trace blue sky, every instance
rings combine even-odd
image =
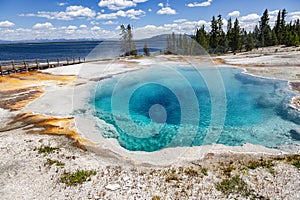
[[[287,21],[294,20],[300,17],[300,0],[168,0],[65,0],[60,1],[40,0],[0,0],[0,40],[52,39],[63,38],[67,39],[90,38],[109,38],[118,37],[119,32],[118,27],[122,24],[132,24],[134,29],[134,35],[136,39],[150,37],[158,34],[171,33],[173,32],[191,34],[195,31],[195,28],[205,25],[208,31],[212,16],[221,14],[224,19],[225,26],[230,15],[233,18],[238,17],[241,26],[250,31],[256,25],[263,11],[267,8],[270,12],[270,25],[274,24],[279,9],[285,8],[288,12]]]

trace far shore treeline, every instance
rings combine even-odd
[[[273,27],[270,26],[269,21],[270,20],[267,8],[263,13],[254,29],[248,32],[243,28],[240,27],[238,18],[233,19],[229,17],[226,30],[225,32],[223,28],[223,19],[221,15],[213,16],[210,25],[210,32],[206,31],[206,27],[203,25],[195,30],[195,35],[177,34],[173,33],[167,36],[166,43],[166,48],[163,53],[170,54],[175,54],[196,55],[209,53],[210,54],[215,54],[234,53],[244,51],[250,51],[254,48],[282,45],[287,46],[300,46],[300,22],[299,18],[294,21],[286,22],[287,11],[284,9],[278,11],[277,18]],[[133,37],[132,29],[130,25],[127,26],[121,25],[121,50],[123,56],[136,55],[138,54]],[[149,49],[146,42],[143,49],[144,55],[149,55]],[[197,43],[203,48],[196,47]]]
[[[277,45],[294,46],[300,46],[300,24],[299,19],[290,22],[286,22],[287,11],[285,9],[279,10],[274,27],[270,27],[268,10],[266,9],[260,19],[260,20],[253,30],[248,32],[243,28],[240,27],[238,18],[234,19],[229,18],[226,33],[223,29],[222,15],[218,15],[217,18],[213,15],[211,22],[211,28],[210,32],[206,32],[204,24],[202,27],[196,29],[196,33],[191,37],[202,46],[202,48],[211,54],[219,54],[231,52],[250,51],[254,48],[264,47]],[[168,36],[167,41],[167,53],[172,53],[177,51],[174,49],[181,49],[186,50],[181,53],[187,54],[191,53],[193,42],[189,42],[187,35],[177,35],[173,34]]]

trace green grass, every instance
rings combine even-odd
[[[61,182],[64,183],[69,186],[78,185],[76,184],[81,184],[86,181],[89,181],[91,176],[95,175],[98,173],[94,170],[77,170],[76,172],[72,173],[64,172],[61,177]]]
[[[300,154],[291,154],[293,155],[288,155],[286,158],[286,162],[298,168],[300,168]]]
[[[215,188],[220,191],[228,197],[231,194],[240,195],[244,197],[249,197],[256,198],[255,195],[252,190],[249,189],[247,183],[244,181],[238,176],[235,176],[229,179],[225,179],[220,182],[215,184]]]
[[[201,167],[201,171],[203,175],[208,176],[208,173],[206,168]]]
[[[46,163],[43,165],[48,166],[52,166],[54,164],[59,167],[64,167],[65,164],[62,162],[57,160],[47,159]]]
[[[232,171],[234,171],[236,168],[234,166],[230,165],[227,167],[223,168],[223,174],[227,176],[230,176]]]
[[[37,150],[39,154],[49,155],[47,154],[52,153],[56,151],[60,151],[60,149],[55,147],[45,146],[41,146],[39,147],[34,149],[35,152]]]
[[[261,159],[257,161],[250,161],[247,166],[250,169],[255,169],[260,167],[263,168],[270,168],[274,166],[274,163],[273,165],[272,160],[267,160]]]

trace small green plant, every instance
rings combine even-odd
[[[206,168],[202,167],[201,166],[201,170],[200,168],[202,174],[206,176],[208,176],[208,173]]]
[[[94,170],[77,170],[76,172],[72,173],[64,172],[61,177],[61,182],[62,182],[69,186],[80,184],[81,184],[86,181],[90,180],[90,176],[95,175],[96,175],[96,171]]]
[[[39,154],[43,154],[46,155],[53,152],[61,150],[59,148],[47,146],[41,146],[39,147],[34,149],[35,152],[37,150]]]
[[[250,197],[248,196],[253,195],[253,191],[251,191],[248,187],[247,183],[244,181],[238,176],[235,176],[229,179],[225,179],[220,182],[215,184],[215,188],[220,191],[227,196],[228,196],[231,194],[237,194],[246,197]]]
[[[298,168],[300,168],[300,154],[291,154],[293,155],[288,155],[286,158],[287,163],[291,164]]]
[[[152,200],[160,200],[161,199],[160,196],[156,196],[158,195],[154,196],[153,195]]]
[[[54,164],[59,167],[64,167],[65,164],[62,162],[57,160],[47,159],[46,163],[43,165],[48,166],[52,166]]]
[[[255,169],[260,167],[265,168],[270,168],[275,165],[272,162],[272,160],[267,160],[261,159],[257,161],[250,161],[247,166],[250,169]]]
[[[295,161],[291,163],[293,165],[298,168],[300,168],[300,161]]]
[[[233,165],[229,165],[228,167],[223,168],[223,171],[224,175],[229,176],[231,175],[231,172],[235,170],[235,167]]]

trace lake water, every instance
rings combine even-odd
[[[68,42],[64,43],[31,43],[9,44],[0,44],[0,60],[18,60],[41,59],[62,58],[66,59],[67,58],[77,58],[79,57],[84,58],[101,42]]]
[[[241,69],[223,67],[217,68],[206,67],[200,68],[195,68],[183,66],[176,66],[166,67],[158,66],[143,70],[119,75],[112,78],[100,81],[96,92],[95,99],[90,100],[96,110],[96,116],[105,122],[100,128],[104,136],[116,138],[121,146],[132,151],[156,151],[164,148],[180,146],[200,146],[206,144],[216,143],[231,146],[241,145],[246,142],[275,148],[285,145],[299,144],[299,138],[293,137],[300,124],[300,116],[299,112],[289,107],[290,100],[295,94],[288,89],[287,82],[254,77],[243,73]]]
[[[0,61],[18,60],[43,59],[65,59],[69,58],[70,59],[74,58],[78,59],[80,57],[81,59],[86,58],[86,59],[105,58],[112,58],[121,55],[120,48],[120,41],[116,40],[117,41],[93,41],[71,42],[45,43],[29,43],[7,44],[0,44]],[[156,53],[165,50],[165,42],[161,41],[155,42],[152,41],[148,43],[149,45],[150,53]],[[135,41],[139,55],[140,54],[143,54],[143,45],[146,43],[143,41]]]

